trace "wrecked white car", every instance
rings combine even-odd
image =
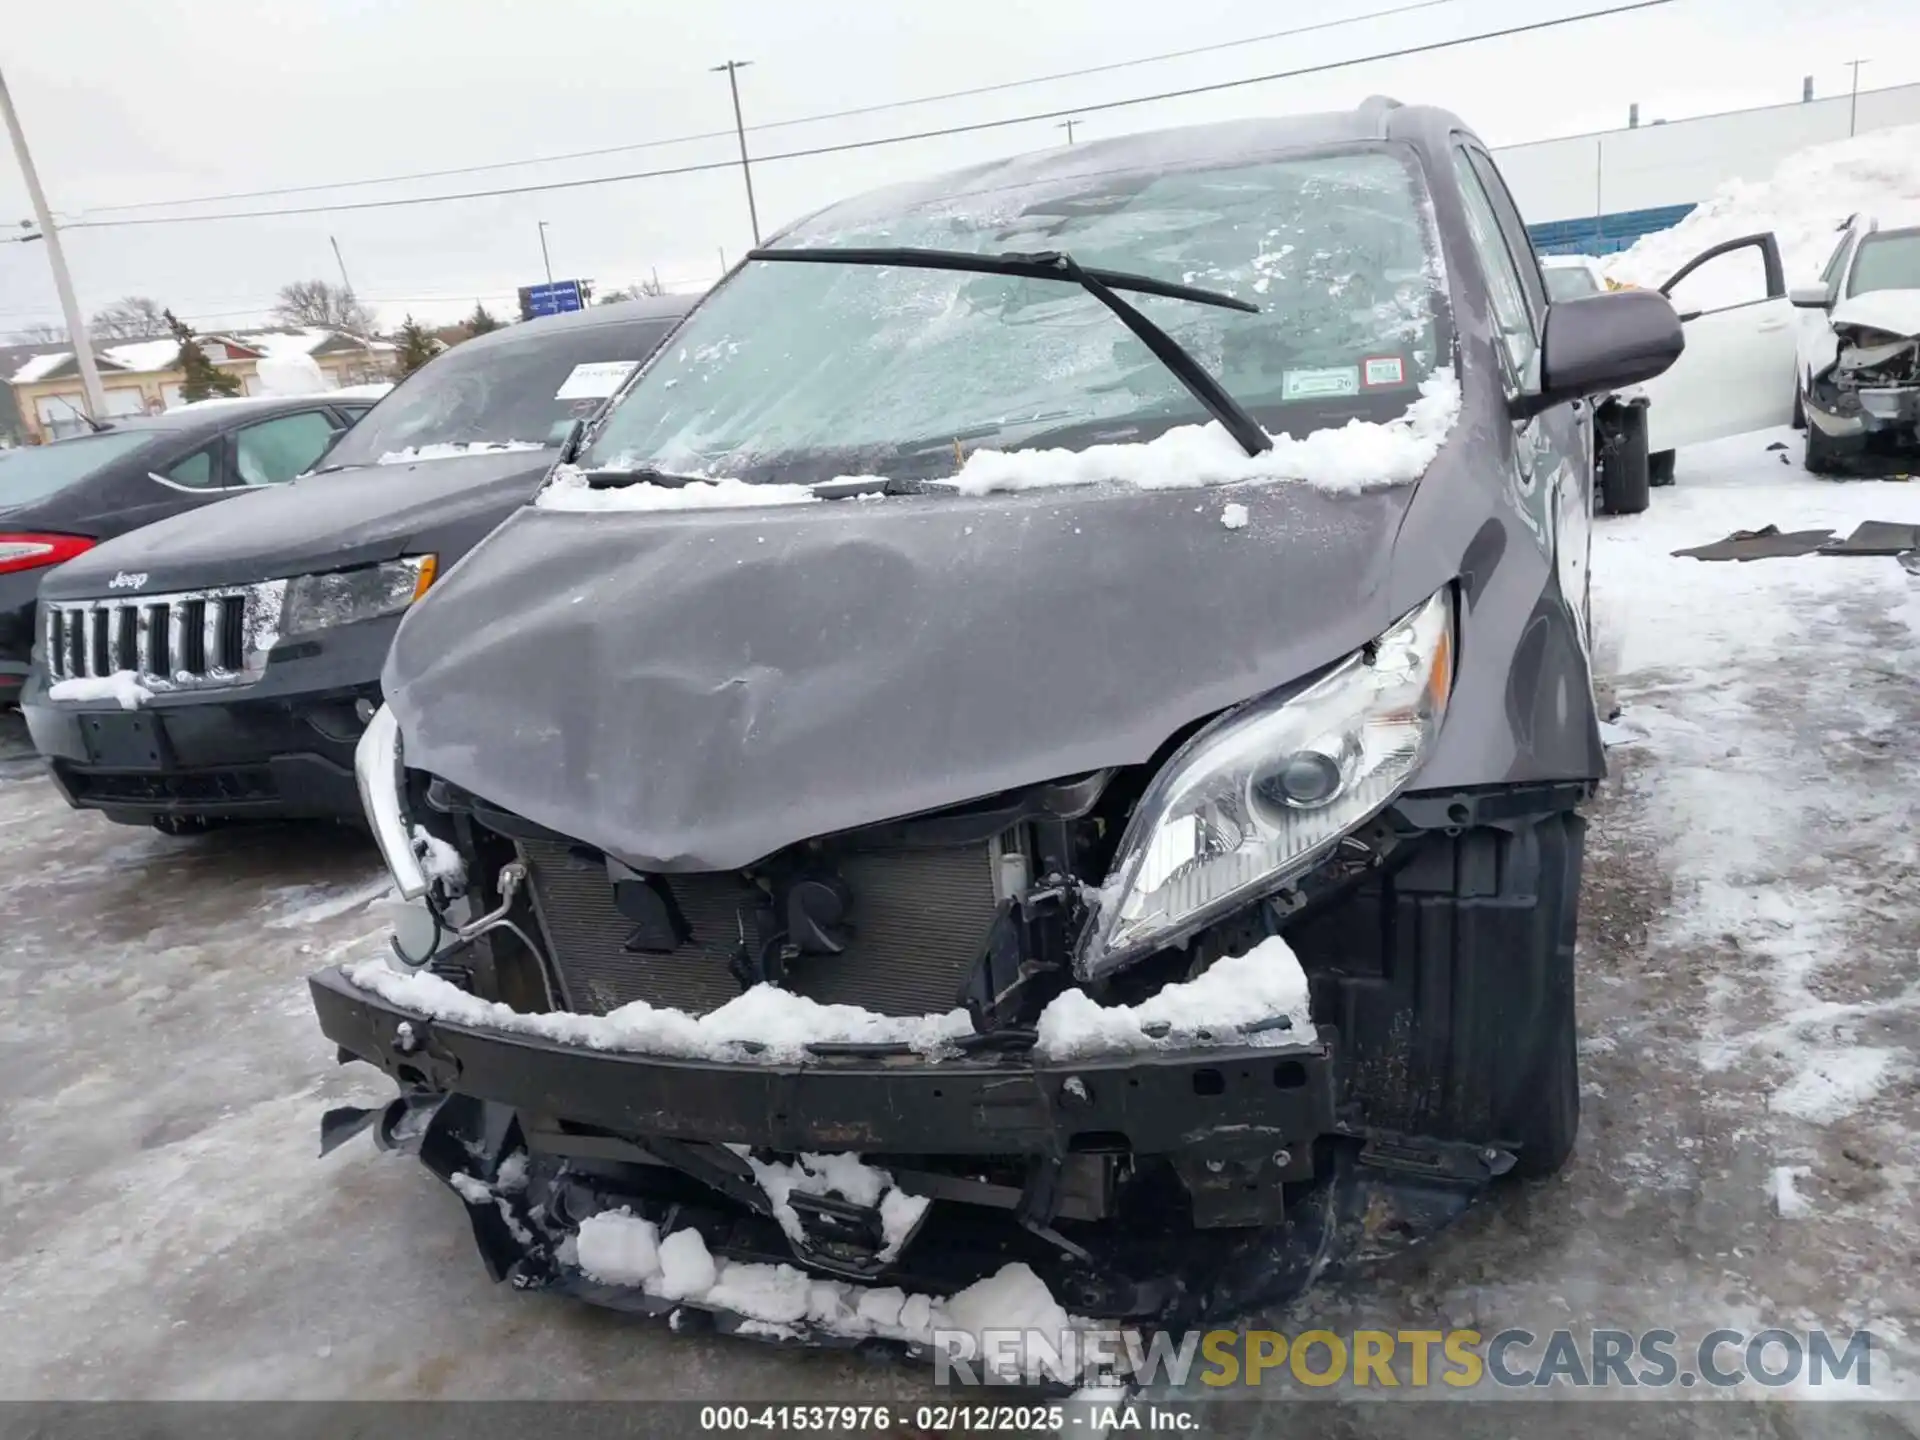
[[[1574,1148],[1579,1110],[1573,971],[1585,800],[1605,768],[1589,660],[1587,585],[1594,478],[1585,402],[1661,372],[1684,345],[1670,302],[1650,291],[1553,300],[1490,154],[1449,113],[1372,100],[1355,112],[1175,130],[1010,159],[840,203],[789,228],[721,283],[567,454],[547,486],[407,611],[357,761],[369,820],[411,915],[391,954],[311,978],[323,1033],[399,1083],[389,1107],[328,1116],[328,1145],[370,1125],[457,1190],[496,1278],[763,1337],[914,1346],[1021,1285],[1080,1315],[1145,1324],[1240,1312],[1432,1229],[1500,1174],[1553,1172]]]
[[[1806,425],[1805,466],[1813,473],[1837,473],[1870,459],[1920,460],[1920,227],[1884,230],[1858,216],[1850,223],[1820,283],[1792,291],[1792,303],[1810,315],[1800,343],[1801,382],[1796,397],[1796,420]]]

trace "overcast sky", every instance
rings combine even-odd
[[[1439,0],[1413,12],[1096,74],[809,124],[778,122],[1087,68],[1385,10],[1410,0],[1328,0],[1313,5],[1242,0],[964,0],[709,0],[697,7],[627,0],[100,0],[9,6],[0,57],[56,216],[64,223],[360,201],[544,183],[737,159],[726,79],[708,68],[727,57],[753,61],[740,84],[752,150],[766,154],[1033,114],[1291,69],[1609,7],[1621,0]],[[87,312],[126,294],[150,295],[209,329],[263,320],[282,282],[338,275],[328,237],[338,238],[353,283],[391,325],[405,313],[450,320],[480,300],[510,310],[514,288],[543,278],[538,223],[545,219],[555,278],[590,277],[606,289],[657,272],[670,285],[708,283],[751,242],[739,169],[431,205],[67,232],[69,262]],[[1867,56],[1863,89],[1920,80],[1920,6],[1874,0],[1676,0],[1662,7],[1449,50],[1087,115],[1083,135],[1104,137],[1161,126],[1346,106],[1375,91],[1452,107],[1495,146],[1621,125],[1636,99],[1646,120],[1795,100],[1806,72],[1824,96],[1846,90],[1849,58]],[[1066,143],[1056,121],[1036,120],[967,134],[755,165],[762,232],[848,193],[1001,155]],[[0,243],[0,333],[59,316],[42,246]],[[512,161],[717,132],[713,138],[442,178],[141,210],[109,208]],[[11,155],[0,151],[0,223],[8,231],[31,210]]]

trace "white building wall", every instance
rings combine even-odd
[[[1848,136],[1850,97],[1843,95],[1801,103],[1761,108],[1500,148],[1494,154],[1528,224],[1701,202],[1728,179],[1763,180],[1789,152]],[[1920,123],[1920,84],[1862,92],[1858,97],[1859,131]]]

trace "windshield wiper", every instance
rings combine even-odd
[[[748,260],[900,267],[969,272],[1076,283],[1115,314],[1251,456],[1271,449],[1272,442],[1260,425],[1187,350],[1115,291],[1124,290],[1259,314],[1259,306],[1226,294],[1129,273],[1081,266],[1068,254],[1056,251],[990,254],[901,247],[897,248],[758,248],[748,251]]]

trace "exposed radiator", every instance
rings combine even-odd
[[[824,1003],[844,1003],[891,1015],[911,1015],[955,1009],[963,983],[984,947],[996,904],[990,850],[982,846],[861,852],[842,856],[837,871],[852,893],[853,937],[842,955],[801,957],[787,978],[788,988]],[[666,877],[692,936],[671,954],[633,953],[623,947],[635,926],[617,910],[604,863],[575,856],[564,843],[524,841],[519,843],[567,1009],[600,1015],[637,999],[698,1014],[717,1008],[741,992],[729,965],[742,944],[759,945],[753,910],[761,892],[737,874],[706,873]]]

